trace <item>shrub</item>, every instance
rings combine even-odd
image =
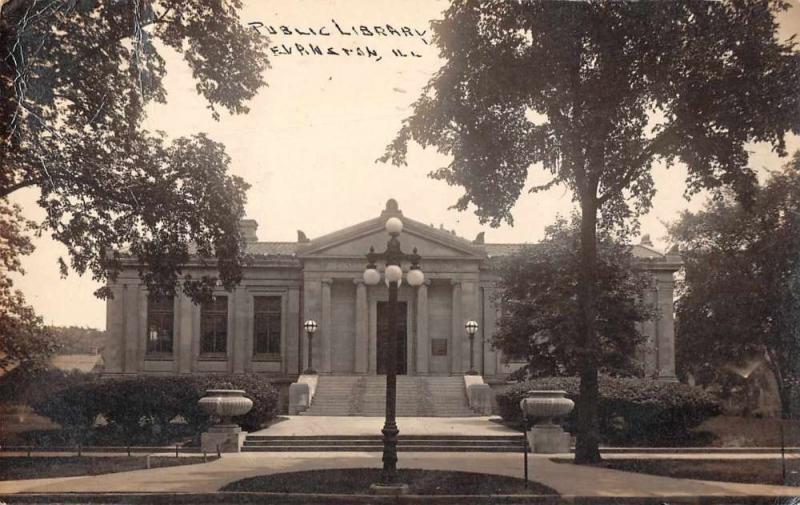
[[[71,385],[87,382],[96,379],[96,375],[82,372],[75,370],[67,372],[56,368],[39,368],[17,367],[0,377],[0,400],[4,403],[16,403],[30,405],[41,401]]]
[[[35,411],[52,419],[76,437],[75,442],[117,444],[160,444],[170,442],[176,437],[194,435],[203,430],[211,421],[206,413],[200,410],[197,403],[207,389],[217,388],[219,384],[228,383],[237,389],[244,389],[247,395],[255,404],[248,414],[233,419],[247,430],[258,429],[275,416],[278,399],[278,391],[262,378],[252,375],[227,375],[223,376],[146,376],[131,378],[112,378],[72,385],[33,405]],[[108,423],[102,427],[93,427],[99,415]],[[173,421],[180,416],[186,423],[177,426]]]
[[[665,382],[649,379],[600,377],[599,423],[600,433],[604,443],[617,444],[672,445],[684,443],[692,438],[690,430],[706,419],[720,412],[719,404],[713,396],[700,389],[677,383]],[[514,385],[496,396],[501,416],[508,422],[516,424],[522,422],[522,415],[519,404],[530,389],[565,390],[568,397],[577,402],[580,381],[574,377],[551,377],[535,379]],[[565,423],[568,430],[574,431],[576,409],[570,414]]]

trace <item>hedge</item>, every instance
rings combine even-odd
[[[650,379],[605,377],[600,376],[599,422],[600,434],[604,443],[613,444],[674,445],[685,443],[693,438],[690,430],[708,418],[720,413],[720,407],[716,398],[701,389],[678,383],[658,381]],[[522,424],[522,415],[519,404],[529,390],[564,390],[569,398],[576,402],[576,408],[565,421],[566,430],[574,432],[580,381],[575,377],[550,377],[536,379],[516,384],[496,396],[501,417],[507,422],[514,424]]]
[[[258,429],[275,417],[279,392],[265,379],[252,375],[209,376],[144,376],[133,378],[113,378],[73,383],[42,401],[32,404],[35,411],[61,425],[68,439],[76,443],[149,445],[170,442],[177,436],[196,436],[210,424],[211,420],[197,405],[197,401],[205,394],[205,390],[222,386],[245,390],[245,395],[255,403],[248,414],[233,419],[247,431]],[[105,425],[96,426],[97,419],[104,419]]]

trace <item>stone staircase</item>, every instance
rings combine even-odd
[[[242,452],[340,452],[344,451],[369,452],[380,452],[383,448],[381,435],[367,436],[282,436],[248,435],[242,448]],[[398,439],[398,451],[403,452],[524,452],[524,439],[522,435],[490,436],[405,435],[401,433]]]
[[[397,376],[397,399],[396,416],[401,417],[464,417],[478,415],[468,407],[463,377],[457,376],[453,377],[423,376]],[[315,395],[309,409],[302,415],[315,416],[385,416],[385,376],[376,376],[320,376]]]

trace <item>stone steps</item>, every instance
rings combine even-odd
[[[347,451],[370,452],[380,452],[383,448],[382,439],[379,435],[371,436],[300,436],[294,437],[278,436],[248,435],[244,443],[243,452],[340,452]],[[523,452],[523,435],[499,436],[420,435],[399,435],[398,440],[398,451],[435,452]]]
[[[365,416],[383,416],[385,412],[385,376],[320,376],[312,405],[303,415],[336,416],[358,415]],[[396,411],[398,416],[463,417],[476,415],[468,406],[463,380],[460,376],[444,377],[398,376],[396,391]]]

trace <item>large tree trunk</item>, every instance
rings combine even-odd
[[[597,201],[594,195],[588,196],[584,195],[581,204],[582,215],[579,257],[580,263],[577,290],[580,319],[580,329],[579,344],[582,355],[581,363],[579,395],[577,409],[577,437],[575,457],[575,463],[595,463],[601,460],[599,449],[599,434],[597,418],[599,397],[598,370],[598,348],[596,328],[597,264]]]

